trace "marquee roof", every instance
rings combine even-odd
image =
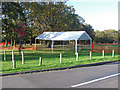
[[[45,32],[40,35],[34,39],[48,40],[53,40],[55,41],[60,40],[58,41],[62,40],[60,41],[73,40],[92,40],[88,34],[84,31],[70,31],[66,32]]]

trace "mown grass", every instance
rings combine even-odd
[[[115,57],[112,57],[111,53],[105,54],[105,58],[102,58],[102,54],[101,53],[97,53],[93,52],[92,55],[92,60],[90,60],[89,54],[89,50],[85,50],[77,52],[79,53],[79,61],[77,62],[76,60],[75,53],[71,51],[65,51],[64,54],[61,50],[62,54],[62,63],[60,63],[60,57],[59,59],[60,52],[58,51],[50,52],[52,51],[42,51],[28,50],[24,50],[24,54],[25,64],[22,64],[22,58],[20,54],[19,54],[17,50],[14,51],[16,63],[16,69],[13,69],[12,62],[12,54],[11,50],[7,50],[6,53],[6,61],[4,61],[4,55],[2,50],[2,53],[0,53],[2,56],[2,72],[0,73],[9,73],[25,71],[38,70],[54,68],[63,67],[79,65],[93,63],[107,61],[113,61],[118,60],[119,57],[120,59],[120,56],[117,55],[120,54],[120,53],[115,53]],[[42,57],[42,66],[39,65],[39,57]]]

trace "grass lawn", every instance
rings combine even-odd
[[[10,50],[6,51],[6,61],[3,60],[4,59],[3,50],[2,53],[0,53],[2,55],[2,72],[0,73],[9,73],[25,71],[38,70],[54,68],[70,66],[74,66],[77,65],[93,63],[98,62],[109,61],[113,61],[118,60],[118,56],[119,58],[120,56],[117,55],[120,54],[120,53],[115,53],[115,57],[112,57],[111,53],[107,54],[105,52],[105,56],[106,57],[102,58],[102,54],[100,53],[96,53],[94,52],[92,53],[93,57],[92,55],[92,60],[90,60],[89,54],[89,50],[85,50],[77,52],[79,53],[79,61],[77,62],[76,60],[75,53],[71,51],[65,51],[64,54],[61,50],[62,54],[62,63],[60,63],[60,52],[58,51],[50,52],[52,51],[40,51],[28,50],[24,50],[24,54],[25,64],[22,64],[22,60],[21,60],[22,58],[20,54],[19,54],[17,50],[15,51],[14,51],[16,63],[16,69],[13,69],[12,64],[12,53]],[[42,66],[39,65],[39,57],[42,57]]]

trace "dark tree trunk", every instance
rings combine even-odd
[[[16,46],[16,40],[14,38],[14,46]]]
[[[24,42],[26,46],[26,39]]]
[[[7,48],[7,39],[6,41],[6,45],[5,45]]]
[[[30,40],[30,45],[32,45],[32,34]]]
[[[20,39],[19,51],[18,49],[19,53],[20,54],[21,54],[22,42]]]
[[[30,45],[32,45],[32,38],[30,41]]]
[[[11,37],[11,46],[13,46],[13,41]]]

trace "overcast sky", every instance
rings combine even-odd
[[[67,3],[68,6],[71,5],[75,8],[76,12],[75,10],[76,14],[77,14],[84,18],[86,23],[91,24],[93,26],[94,30],[98,30],[101,31],[107,29],[113,29],[118,30],[118,1],[120,0],[71,0],[67,1]]]

